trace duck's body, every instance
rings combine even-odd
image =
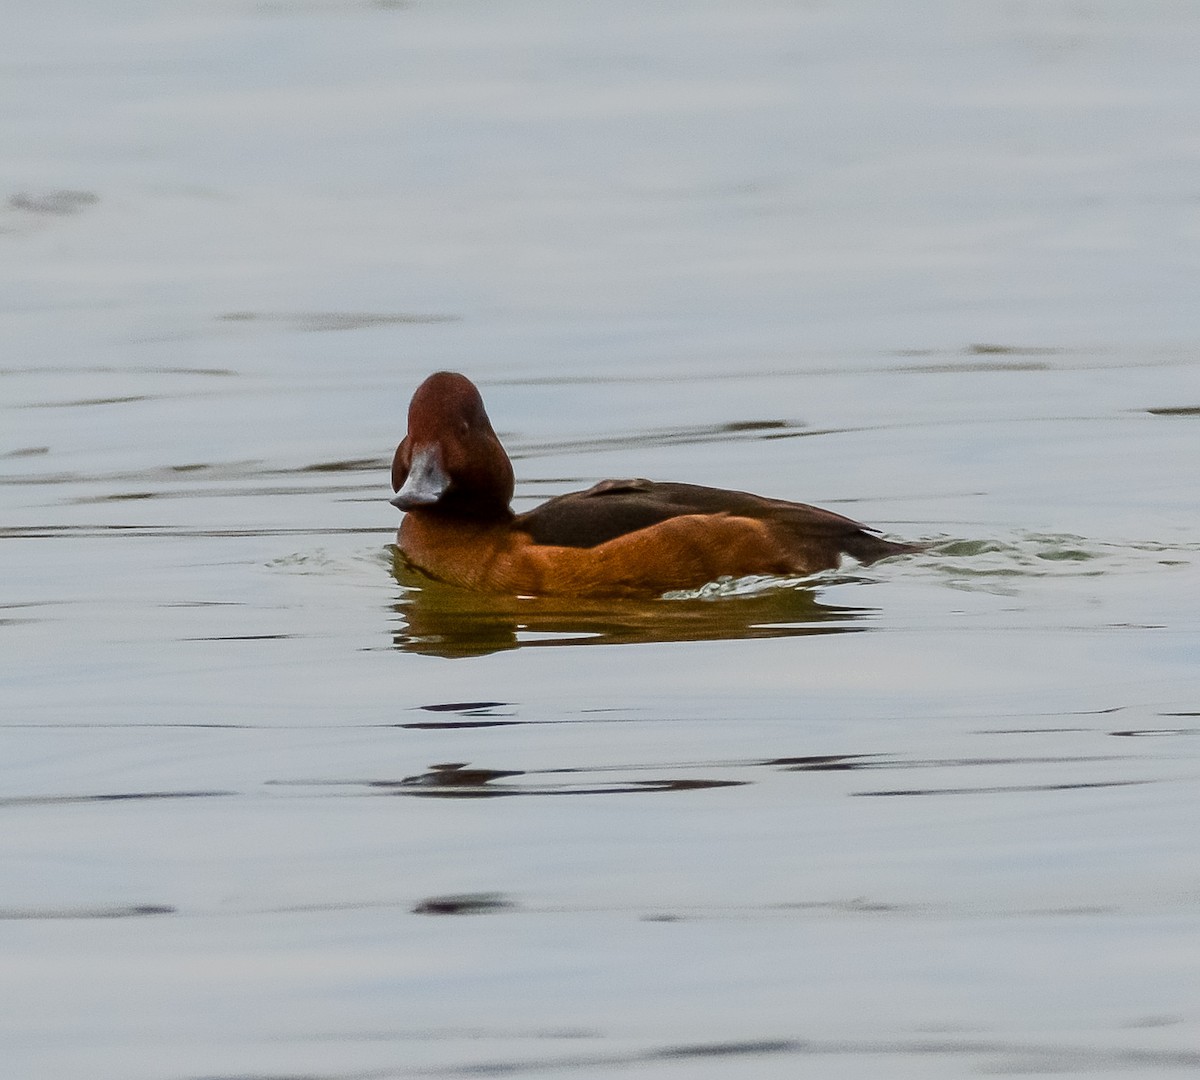
[[[856,521],[816,507],[703,486],[642,480],[606,480],[582,492],[560,496],[525,514],[514,514],[509,505],[513,491],[513,469],[488,419],[476,387],[462,375],[444,372],[430,376],[417,390],[410,405],[408,434],[397,449],[392,468],[393,504],[406,512],[398,536],[398,547],[413,565],[437,580],[476,591],[522,595],[609,596],[655,596],[671,590],[695,588],[725,576],[807,574],[836,567],[845,553],[865,563],[916,550],[913,546],[884,540]]]

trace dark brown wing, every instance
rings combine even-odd
[[[535,543],[585,549],[682,515],[728,515],[770,521],[784,538],[803,546],[822,545],[837,553],[846,553],[864,562],[917,549],[881,539],[856,521],[817,507],[757,496],[749,493],[678,483],[660,483],[643,479],[607,480],[584,491],[553,498],[534,510],[517,517],[513,527],[529,534]]]

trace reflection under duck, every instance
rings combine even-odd
[[[863,621],[876,613],[875,609],[830,605],[818,601],[815,588],[798,586],[767,588],[747,594],[705,598],[636,600],[498,596],[463,590],[434,581],[413,568],[398,550],[393,549],[392,574],[402,590],[394,608],[401,624],[393,634],[394,647],[407,652],[448,657],[478,656],[511,649],[539,646],[633,644],[782,637],[855,632],[867,629]]]

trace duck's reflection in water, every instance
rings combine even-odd
[[[799,586],[767,588],[744,595],[731,595],[710,599],[629,600],[562,598],[516,598],[474,593],[436,583],[415,570],[397,551],[393,559],[393,575],[402,589],[395,606],[400,625],[393,635],[394,647],[405,651],[447,657],[475,656],[522,647],[768,638],[851,632],[866,629],[864,619],[874,614],[872,609],[835,606],[818,602],[814,589]]]

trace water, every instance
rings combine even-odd
[[[1200,587],[1196,166],[1200,15],[1185,3],[615,6],[65,2],[23,7],[0,44],[0,203],[0,552],[0,744],[0,1035],[6,1074],[39,1080],[435,1076],[753,1076],[1176,1075],[1199,1065]],[[656,603],[489,599],[432,586],[395,561],[386,471],[414,385],[441,366],[474,376],[517,467],[519,508],[609,476],[646,475],[804,499],[932,545],[928,554],[802,579],[725,582]]]

